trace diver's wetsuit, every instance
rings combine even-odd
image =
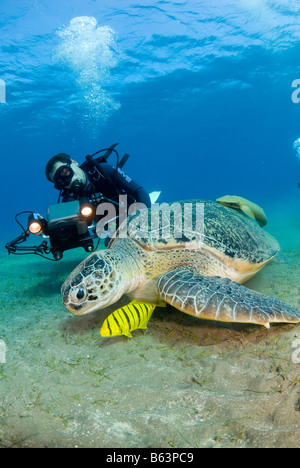
[[[85,161],[81,167],[87,177],[87,183],[83,190],[77,195],[66,189],[63,192],[63,202],[69,201],[75,198],[79,198],[85,196],[89,198],[96,193],[101,193],[104,197],[117,202],[119,195],[128,195],[128,205],[135,202],[142,203],[148,207],[151,206],[150,196],[143,187],[118,168],[117,170],[112,166],[106,162],[97,163],[97,167],[90,161]]]

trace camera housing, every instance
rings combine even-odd
[[[84,187],[82,181],[75,181],[72,185],[71,196],[77,198],[77,201],[61,202],[61,199],[64,193],[66,179],[63,184],[57,184],[56,188],[60,190],[58,204],[49,206],[46,219],[37,213],[32,211],[22,211],[15,216],[16,223],[23,229],[21,235],[6,244],[6,248],[9,254],[20,255],[33,254],[52,261],[56,261],[62,259],[64,251],[73,249],[79,247],[83,247],[88,253],[92,252],[98,247],[100,240],[97,234],[95,222],[96,224],[100,218],[96,214],[96,209],[99,203],[108,201],[118,205],[117,203],[107,198],[102,193],[97,192],[82,196],[81,195],[84,191]],[[115,148],[119,143],[115,143],[108,148],[102,149],[91,155],[86,155],[86,160],[79,168],[90,174],[97,172],[112,183],[107,174],[102,174],[102,168],[101,163],[107,162],[110,155],[114,152],[117,158],[115,170],[122,169],[128,159],[129,155],[126,153],[120,161],[118,153]],[[31,234],[44,239],[40,245],[24,245]],[[19,221],[19,216],[30,213],[26,228]],[[94,240],[98,240],[95,248],[94,244]],[[71,199],[69,196],[63,198]],[[105,153],[98,157],[101,153]]]
[[[89,233],[88,224],[89,218],[84,217],[81,213],[81,205],[80,201],[73,201],[49,206],[47,212],[47,234],[49,237],[53,255],[57,259],[62,258],[62,253],[66,250],[70,250],[77,247],[84,247],[86,251],[91,252],[94,247],[92,238]]]

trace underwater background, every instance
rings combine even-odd
[[[54,264],[35,257],[8,257],[4,247],[7,242],[21,233],[13,218],[17,212],[30,209],[45,216],[47,206],[56,202],[58,194],[44,176],[46,163],[55,153],[66,152],[80,163],[88,155],[119,141],[120,154],[131,154],[124,170],[149,191],[162,190],[160,202],[197,198],[214,199],[229,194],[242,196],[264,207],[269,219],[267,230],[277,237],[282,247],[281,255],[250,282],[249,286],[299,307],[300,156],[294,143],[300,136],[300,106],[296,80],[300,80],[300,6],[297,0],[195,0],[161,1],[71,0],[62,2],[41,0],[0,0],[0,78],[5,84],[6,97],[3,103],[3,83],[0,92],[1,215],[0,219],[1,259],[0,337],[7,345],[7,361],[0,366],[0,446],[185,447],[300,447],[300,365],[292,362],[293,342],[300,337],[299,327],[275,326],[269,331],[253,326],[225,326],[202,323],[173,310],[160,312],[150,321],[147,334],[138,331],[132,341],[124,337],[106,341],[99,337],[101,318],[94,314],[90,317],[69,317],[61,302],[60,285],[86,254],[83,250],[68,252],[62,263]]]

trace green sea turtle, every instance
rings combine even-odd
[[[271,322],[284,322],[295,323],[300,322],[300,312],[278,300],[248,289],[241,285],[265,266],[280,250],[277,241],[257,225],[257,223],[243,213],[212,201],[191,200],[175,203],[180,212],[179,215],[170,209],[170,204],[165,204],[168,209],[157,215],[153,209],[143,210],[131,215],[120,227],[106,250],[99,251],[91,255],[78,266],[62,286],[63,301],[67,309],[75,315],[84,315],[106,307],[117,302],[125,293],[130,300],[149,302],[164,301],[183,312],[199,318],[227,322],[255,323],[269,327]],[[204,210],[203,224],[198,223],[196,214],[200,213]],[[192,221],[189,229],[181,229],[180,224],[187,225],[187,220]]]
[[[262,228],[267,224],[267,217],[263,209],[256,204],[242,197],[236,196],[227,195],[217,199],[217,202],[224,205],[234,209],[240,210],[246,214],[251,218],[257,221]]]

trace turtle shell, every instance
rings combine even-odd
[[[164,203],[151,208],[138,211],[127,218],[121,225],[110,243],[109,247],[113,246],[117,239],[129,237],[139,244],[146,251],[163,251],[175,249],[187,249],[191,250],[206,249],[216,251],[225,256],[253,263],[260,263],[268,261],[278,253],[280,249],[278,242],[255,222],[243,213],[213,201],[201,200],[188,200],[171,203]]]

